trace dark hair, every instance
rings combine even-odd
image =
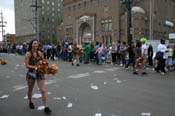
[[[161,39],[160,42],[161,44],[165,44],[165,40]]]
[[[32,42],[29,43],[28,50],[26,51],[31,51],[32,49],[32,45],[34,41],[37,41],[38,43],[38,40],[34,39],[30,41]]]
[[[136,42],[136,47],[140,47],[139,48],[141,47],[141,43],[138,39]]]

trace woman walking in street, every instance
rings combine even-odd
[[[36,64],[39,60],[44,59],[42,52],[38,51],[38,48],[39,44],[37,40],[32,40],[29,45],[28,50],[25,55],[25,64],[28,69],[28,71],[26,77],[27,82],[28,86],[28,93],[29,107],[30,109],[34,109],[35,107],[33,102],[32,101],[32,93],[35,82],[36,81],[37,81],[38,86],[42,95],[42,100],[45,107],[44,111],[46,114],[50,114],[51,112],[50,108],[48,106],[47,101],[48,103],[47,98],[45,86],[45,81],[44,74],[38,73],[36,72],[36,68],[37,69],[35,65],[36,65]]]

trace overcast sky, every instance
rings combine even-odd
[[[0,13],[2,11],[3,12],[4,20],[5,21],[7,21],[6,27],[3,29],[5,29],[5,33],[7,33],[14,34],[15,32],[15,26],[14,11],[14,0],[0,0]],[[2,41],[2,35],[1,37],[2,33],[1,34],[2,29],[0,27],[0,41]],[[1,18],[0,20],[1,22]]]

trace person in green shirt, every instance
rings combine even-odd
[[[89,63],[90,57],[91,47],[90,43],[86,43],[84,49],[83,48],[84,58],[84,63],[87,64]]]
[[[167,65],[167,67],[169,70],[172,65],[173,52],[174,52],[172,48],[168,45],[167,47],[168,55],[167,64],[166,62]]]

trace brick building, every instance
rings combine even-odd
[[[126,5],[120,2],[124,0],[64,0],[63,3],[64,8],[63,21],[64,38],[70,41],[77,42],[78,44],[82,44],[85,42],[92,42],[99,41],[107,44],[111,44],[117,40],[127,41],[127,14]],[[174,33],[175,31],[174,23],[175,23],[175,0],[132,0],[132,25],[131,32],[134,40],[144,36],[151,39],[159,39],[163,38],[168,39],[169,33]]]

